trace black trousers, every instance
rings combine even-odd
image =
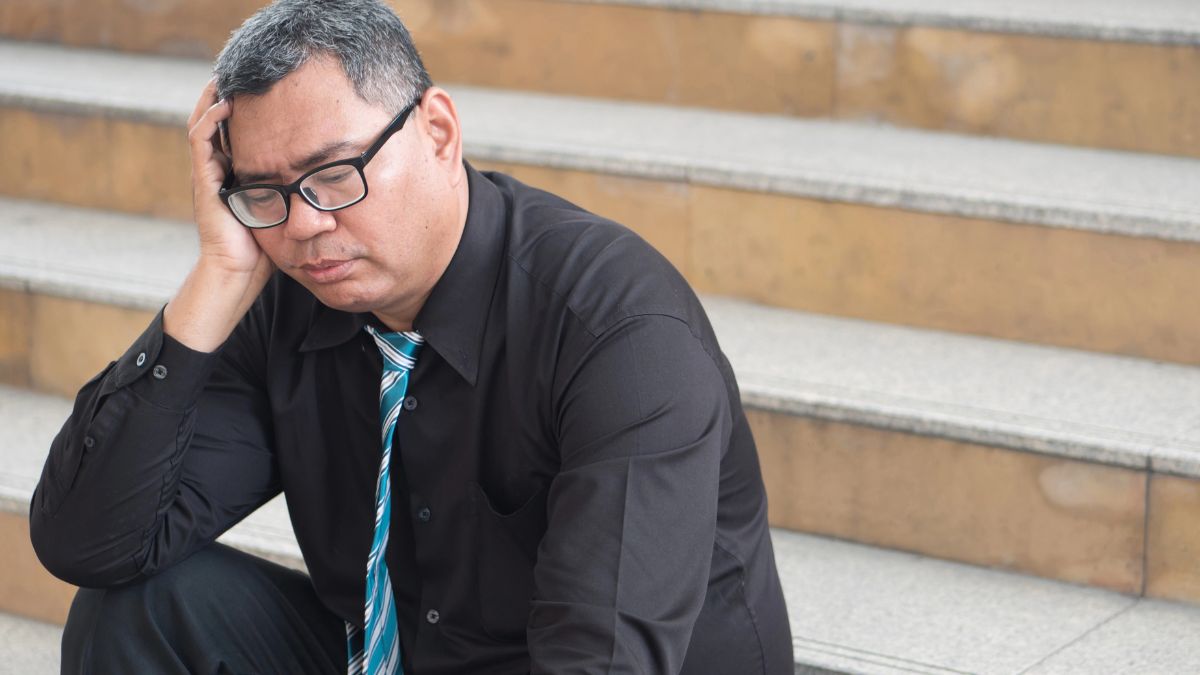
[[[345,623],[321,604],[306,575],[220,544],[213,544],[144,582],[115,589],[81,589],[74,599],[65,628],[62,647],[62,674],[269,674],[346,673]]]

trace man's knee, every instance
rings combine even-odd
[[[221,594],[229,591],[238,574],[237,566],[245,564],[223,547],[211,546],[153,576],[125,586],[103,589],[80,588],[73,600],[63,634],[62,659],[64,673],[109,672],[116,664],[128,665],[142,658],[132,652],[161,651],[180,638],[179,634],[188,624],[205,623],[204,612],[218,609],[223,601]]]

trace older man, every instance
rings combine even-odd
[[[734,376],[691,289],[669,263],[629,230],[500,174],[478,172],[463,160],[461,128],[451,96],[432,85],[400,19],[378,2],[282,0],[258,12],[230,39],[189,123],[200,258],[179,291],[128,352],[82,389],[71,417],[55,440],[31,509],[33,543],[48,569],[80,586],[64,636],[64,672],[673,673],[791,673],[790,633],[769,538],[762,478]],[[215,538],[282,489],[310,577],[213,543]]]

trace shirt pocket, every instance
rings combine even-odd
[[[524,641],[533,592],[533,571],[537,558],[537,550],[547,526],[546,506],[548,489],[544,485],[512,513],[503,513],[496,510],[493,502],[479,485],[475,484],[472,491],[477,532],[476,566],[482,625],[488,635],[499,640]]]

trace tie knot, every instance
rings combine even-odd
[[[423,337],[415,331],[401,332],[381,332],[369,325],[365,328],[373,338],[383,357],[385,369],[395,371],[410,371],[415,365],[418,353],[424,342]]]

